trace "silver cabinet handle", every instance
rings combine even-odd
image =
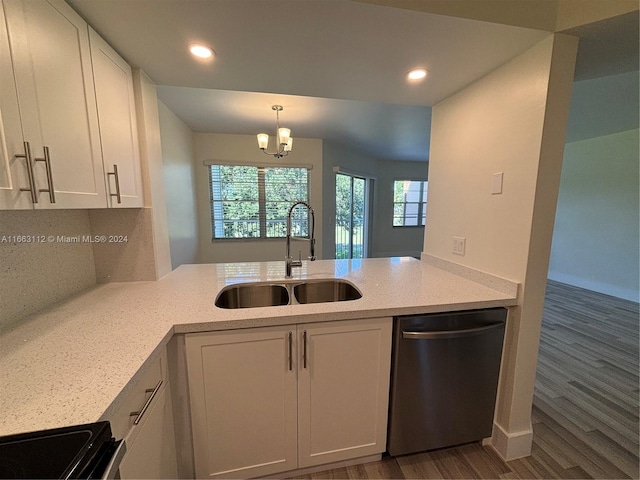
[[[16,154],[15,157],[18,158],[24,158],[26,161],[29,185],[29,188],[20,188],[20,191],[27,191],[31,193],[32,203],[37,204],[38,200],[36,192],[32,160],[29,142],[23,142],[25,154]]]
[[[417,340],[434,339],[447,339],[463,337],[475,335],[503,326],[504,322],[499,322],[497,323],[493,323],[485,326],[460,330],[432,331],[402,331],[402,338],[405,339]]]
[[[46,172],[47,175],[48,189],[40,189],[39,192],[48,192],[49,194],[50,203],[55,203],[55,197],[53,181],[51,164],[49,151],[49,147],[45,146],[43,147],[44,153],[44,158],[35,158],[35,162],[41,161],[45,162]]]
[[[292,346],[293,338],[292,331],[289,331],[288,338],[288,342],[289,342],[288,346],[289,364],[289,371],[293,370]]]
[[[119,473],[119,467],[122,460],[126,452],[126,448],[125,439],[119,441],[119,444],[112,456],[106,468],[101,477],[101,480],[110,480],[120,478]]]
[[[115,183],[116,193],[114,194],[112,193],[108,194],[112,197],[116,196],[117,200],[117,204],[121,204],[121,196],[119,182],[118,169],[116,164],[114,164],[113,167],[114,172],[107,172],[107,175],[113,175],[115,179]]]
[[[131,412],[129,416],[136,416],[134,421],[134,425],[138,425],[144,415],[158,392],[163,382],[164,381],[160,380],[154,389],[147,389],[146,392],[147,393],[151,392],[151,394],[139,412]]]
[[[307,369],[307,332],[305,329],[303,332],[303,368]]]

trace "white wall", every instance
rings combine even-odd
[[[428,162],[392,161],[379,160],[378,165],[378,182],[375,216],[373,220],[373,230],[374,238],[372,256],[377,257],[404,256],[419,256],[423,245],[425,229],[421,226],[415,227],[393,227],[393,184],[395,180],[428,180]]]
[[[575,82],[572,93],[567,136],[567,143],[580,141],[635,129],[639,127],[639,107],[640,73],[636,71],[613,75]]]
[[[198,234],[198,226],[194,167],[192,131],[166,106],[162,102],[158,102],[161,137],[164,185],[167,213],[168,229],[172,270],[183,264],[197,263],[199,255]]]
[[[316,256],[323,259],[322,164],[322,140],[314,139],[296,138],[292,153],[286,157],[279,159],[264,154],[258,149],[255,135],[240,135],[205,133],[194,133],[194,166],[197,195],[199,232],[200,238],[200,262],[206,263],[283,260],[285,255],[285,239],[269,239],[256,241],[248,240],[220,240],[212,241],[211,216],[209,192],[208,171],[203,162],[210,161],[230,162],[237,164],[247,163],[264,165],[311,166],[309,174],[309,198],[311,206],[316,210],[315,214]],[[308,250],[309,244],[293,242],[292,252],[302,251],[303,258]]]
[[[156,86],[146,74],[141,69],[134,69],[133,74],[140,152],[141,165],[145,202],[145,207],[151,207],[151,213],[144,217],[148,219],[147,234],[143,236],[142,241],[147,243],[139,250],[146,252],[152,251],[155,280],[160,278],[171,271],[171,262],[165,194],[164,190],[161,139],[159,120],[157,91]]]
[[[544,294],[554,217],[578,39],[555,34],[481,79],[433,107],[427,215],[424,253],[521,283],[517,307],[510,309],[506,335],[493,441],[498,451],[507,459],[529,455],[532,441],[531,413]],[[491,195],[492,174],[504,171],[503,194]],[[460,257],[452,253],[453,236],[466,237],[466,254]]]
[[[566,144],[551,256],[549,278],[562,282],[638,302],[639,298],[639,184],[639,129]]]

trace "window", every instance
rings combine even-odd
[[[424,226],[426,222],[426,205],[428,181],[402,180],[396,180],[394,183],[394,203],[393,226]]]
[[[212,226],[212,239],[265,238],[280,238],[286,236],[286,219],[289,208],[295,201],[302,200],[308,202],[308,168],[268,167],[220,165],[209,165],[210,173],[209,177]],[[294,210],[292,218],[292,234],[296,236],[308,237],[309,215],[306,208],[301,207]]]

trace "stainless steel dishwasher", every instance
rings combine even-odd
[[[399,455],[456,445],[476,441],[491,436],[507,312],[503,307],[450,313],[404,316],[394,318],[391,390],[389,414],[388,451],[390,455]]]

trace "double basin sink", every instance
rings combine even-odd
[[[222,289],[214,302],[217,307],[229,309],[276,306],[295,304],[305,304],[344,301],[356,300],[362,297],[361,292],[352,284],[346,280],[336,279],[325,279],[321,280],[304,280],[289,282],[257,282],[233,284]]]

